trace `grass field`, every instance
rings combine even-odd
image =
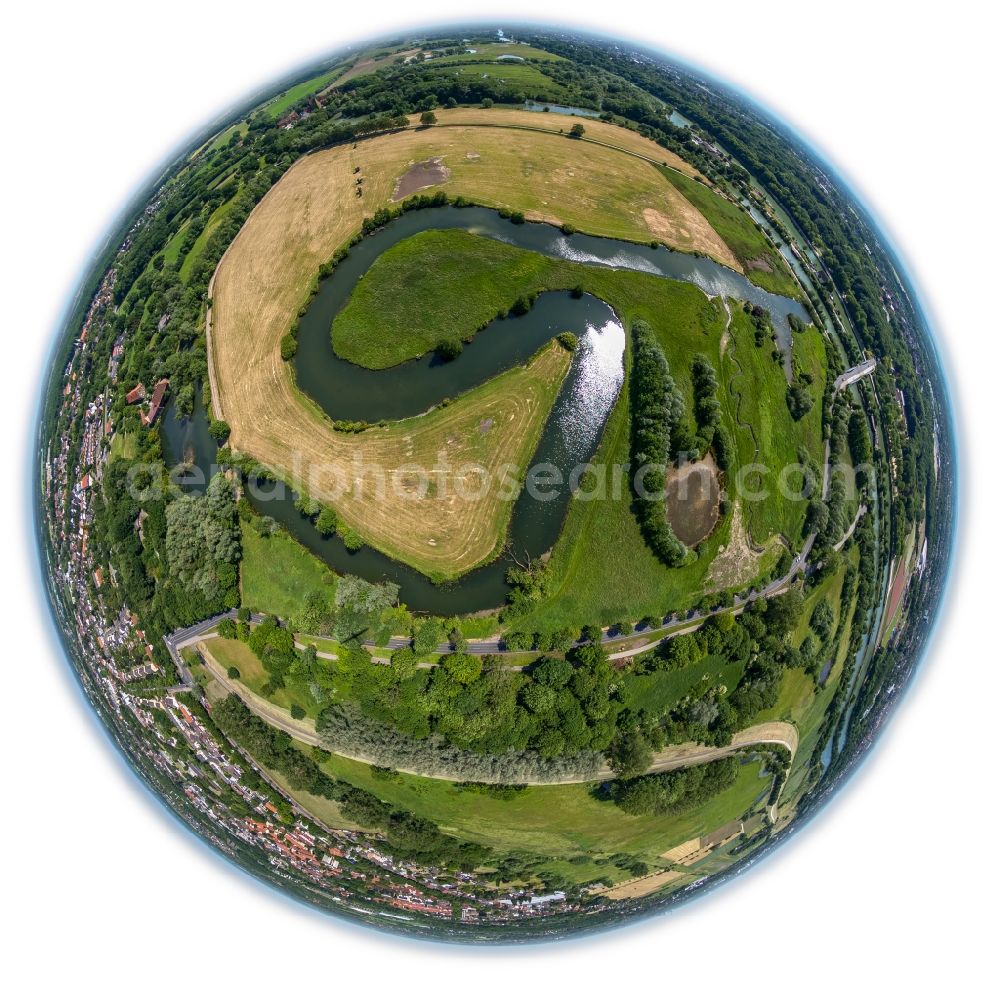
[[[165,247],[163,252],[164,262],[171,265],[176,264],[179,257],[180,249],[180,245],[183,240],[185,232],[191,220],[185,220],[178,230]]]
[[[138,440],[136,432],[126,433],[118,432],[112,438],[109,451],[109,462],[118,459],[133,460],[138,452]]]
[[[511,92],[521,91],[527,94],[546,93],[561,95],[563,89],[536,67],[531,65],[501,62],[465,62],[452,65],[439,65],[440,73],[452,76],[456,76],[465,81],[487,78],[502,84]],[[428,67],[435,67],[434,61],[428,63]]]
[[[191,271],[199,258],[212,234],[231,211],[236,191],[232,197],[217,207],[208,220],[205,227],[181,262],[179,270],[180,277],[186,281],[190,276]]]
[[[212,396],[216,414],[231,423],[231,445],[294,479],[290,456],[302,455],[300,483],[321,463],[342,474],[360,439],[339,434],[297,393],[279,353],[279,342],[303,300],[319,266],[359,228],[363,216],[389,201],[399,175],[412,162],[443,154],[453,170],[448,190],[499,205],[510,203],[552,219],[575,219],[579,227],[614,235],[651,236],[641,213],[644,205],[667,217],[675,204],[681,230],[692,209],[648,162],[594,145],[581,146],[576,168],[565,168],[567,138],[551,133],[480,127],[448,127],[378,137],[351,148],[344,146],[311,155],[298,162],[259,204],[224,257],[212,284],[211,359]],[[506,511],[495,505],[486,515],[476,504],[459,510],[452,494],[401,507],[371,502],[370,494],[358,489],[336,504],[345,521],[384,551],[431,574],[455,575],[489,558],[502,537]],[[491,459],[526,461],[566,361],[548,352],[527,370],[488,390],[497,409],[485,414],[482,397],[475,401],[480,416],[516,430]],[[425,455],[471,411],[457,404],[417,425],[372,431],[365,436],[365,461],[381,461],[390,470]],[[365,180],[365,198],[352,197],[354,165],[361,166]],[[483,451],[467,437],[455,456]],[[332,499],[332,490],[318,485],[309,490],[321,499]],[[519,113],[498,111],[489,120],[503,123]],[[540,212],[520,201],[526,191],[539,202]],[[624,144],[642,139],[617,128]],[[543,367],[552,378],[544,385]],[[466,158],[475,149],[480,160]]]
[[[504,55],[512,55],[529,60],[562,61],[564,57],[526,44],[497,42],[491,43],[470,45],[469,48],[475,51],[447,56],[435,57],[429,64],[449,64],[472,60],[482,61],[495,60]]]
[[[668,181],[677,187],[687,200],[697,207],[730,248],[752,282],[769,291],[795,298],[801,296],[801,291],[784,258],[757,227],[751,217],[739,207],[717,193],[703,183],[670,169],[661,168]]]
[[[335,579],[329,568],[289,535],[280,531],[268,537],[261,536],[251,523],[243,522],[242,527],[242,557],[240,582],[243,605],[284,618],[293,618],[302,611],[306,595],[313,591],[319,591],[332,601],[336,588]]]
[[[374,369],[387,368],[426,353],[444,338],[466,338],[495,317],[500,309],[507,309],[520,294],[549,287],[554,263],[538,254],[525,252],[501,242],[456,230],[432,230],[405,239],[381,255],[359,281],[346,304],[332,324],[332,345],[337,354],[358,365]]]
[[[364,764],[333,755],[322,767],[330,774],[369,790],[384,800],[437,823],[446,832],[503,851],[522,851],[559,859],[587,852],[603,855],[624,851],[646,857],[654,865],[659,854],[691,837],[698,836],[741,816],[768,785],[770,779],[758,777],[759,762],[742,767],[736,783],[701,807],[672,817],[637,817],[626,814],[611,802],[601,800],[592,793],[597,786],[588,783],[529,787],[510,799],[499,799],[457,786],[450,782],[403,774],[385,777]]]
[[[799,446],[803,446],[819,466],[823,458],[821,398],[825,375],[822,335],[812,327],[794,337],[793,353],[802,370],[811,373],[814,380],[811,389],[815,401],[811,411],[798,421],[793,420],[786,404],[787,380],[782,366],[771,357],[772,344],[768,341],[761,347],[756,346],[750,320],[737,303],[731,303],[732,319],[728,349],[719,372],[721,385],[728,391],[719,394],[724,410],[728,412],[734,425],[738,467],[747,468],[757,462],[768,469],[744,478],[745,496],[741,503],[751,539],[757,546],[765,546],[774,535],[781,535],[794,546],[800,537],[807,504],[805,500],[790,499],[782,495],[781,471],[797,465]],[[786,483],[794,491],[801,483],[797,476],[789,474]],[[757,491],[767,494],[763,499],[753,499]]]
[[[333,70],[328,70],[290,88],[265,106],[264,113],[273,120],[279,118],[290,108],[309,95],[316,93],[326,88],[342,71],[338,68]]]
[[[251,691],[282,709],[289,710],[294,703],[304,709],[308,718],[315,720],[322,706],[317,702],[306,684],[299,683],[294,675],[289,675],[284,686],[265,696],[263,689],[268,680],[267,672],[255,653],[244,643],[236,639],[219,638],[206,640],[204,645],[213,658],[226,670],[234,666],[239,672],[239,681]]]
[[[645,710],[656,716],[661,716],[695,688],[703,691],[720,684],[725,685],[728,690],[733,690],[744,669],[744,664],[729,662],[719,656],[706,656],[700,660],[679,669],[664,669],[646,674],[632,674],[627,677],[623,685],[623,697],[628,707],[634,711]]]
[[[679,386],[691,406],[688,362],[694,351],[705,353],[718,370],[723,418],[735,441],[738,467],[757,461],[768,468],[763,484],[771,493],[765,501],[741,501],[749,516],[752,539],[764,545],[777,532],[797,540],[804,520],[806,501],[784,499],[776,489],[778,473],[785,465],[796,462],[800,443],[819,464],[822,460],[820,401],[800,422],[792,421],[785,402],[786,380],[781,366],[770,358],[770,346],[756,348],[746,317],[735,304],[726,358],[720,360],[719,347],[726,316],[714,301],[690,295],[691,288],[655,280],[647,290],[639,281],[632,295],[617,287],[624,272],[596,273],[590,290],[612,302],[628,322],[640,317],[649,322],[661,342]],[[730,544],[731,513],[701,547],[698,560],[679,569],[666,569],[646,547],[632,511],[627,488],[620,498],[593,503],[571,502],[566,523],[549,561],[553,591],[516,627],[545,631],[586,621],[603,622],[688,608],[705,592],[718,589],[706,580],[712,562],[721,546]],[[626,386],[608,422],[596,460],[610,465],[629,461],[628,391]],[[796,336],[796,349],[803,367],[814,372],[814,386],[824,385],[820,333],[812,330]],[[774,545],[728,586],[744,586],[771,570],[781,547]],[[737,415],[737,400],[727,392],[731,377],[738,372],[733,355],[744,365],[744,384],[754,387]],[[753,437],[737,418],[750,422],[761,448],[756,452]]]

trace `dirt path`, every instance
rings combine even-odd
[[[840,551],[851,537],[856,529],[861,519],[867,511],[867,507],[864,503],[860,504],[857,512],[851,524],[839,541],[833,545],[833,551]]]

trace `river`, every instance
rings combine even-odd
[[[394,420],[424,412],[447,397],[453,397],[526,360],[552,336],[567,329],[579,337],[579,347],[536,451],[533,464],[552,463],[566,476],[573,467],[593,456],[622,383],[625,331],[609,305],[587,294],[576,300],[568,292],[544,292],[527,315],[494,321],[481,331],[456,360],[442,364],[431,354],[379,372],[361,368],[334,355],[330,341],[330,325],[372,263],[393,245],[417,233],[435,229],[460,229],[550,256],[598,266],[636,270],[694,284],[708,295],[725,295],[767,308],[784,351],[790,348],[789,312],[807,322],[808,316],[800,302],[759,289],[743,275],[705,257],[580,234],[566,235],[554,227],[539,223],[516,224],[487,208],[446,206],[406,213],[359,243],[323,282],[300,322],[295,367],[296,382],[333,420]],[[374,580],[391,579],[400,584],[400,596],[412,609],[442,615],[464,614],[500,607],[507,596],[506,571],[513,563],[545,554],[557,540],[570,499],[565,488],[555,500],[541,500],[525,489],[514,505],[507,554],[449,584],[437,585],[418,572],[368,547],[350,553],[337,537],[323,538],[287,495],[253,503],[261,513],[271,516],[334,570]],[[180,419],[171,403],[165,411],[161,435],[167,460],[211,468],[216,447],[208,432],[208,419],[199,400],[190,419]]]

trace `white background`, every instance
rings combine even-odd
[[[306,2],[217,4],[179,0],[161,3],[100,2],[7,7],[2,30],[2,363],[0,385],[9,462],[3,516],[4,663],[0,796],[3,876],[0,984],[7,996],[41,995],[57,988],[111,996],[280,992],[315,996],[362,991],[371,996],[615,995],[638,989],[659,996],[870,996],[885,993],[983,995],[996,985],[986,972],[996,929],[996,775],[990,726],[998,696],[994,589],[997,389],[996,28],[980,3],[912,4],[767,2],[655,3],[550,0],[477,7],[455,2],[356,4]],[[192,839],[133,780],[83,704],[44,627],[22,485],[41,370],[59,315],[95,242],[131,192],[185,135],[243,94],[310,57],[354,39],[410,23],[415,12],[438,21],[498,10],[508,28],[520,15],[610,32],[655,44],[744,87],[816,143],[878,213],[921,287],[942,341],[959,411],[964,483],[960,549],[944,619],[916,685],[862,773],[811,828],[747,878],[680,912],[627,930],[564,945],[493,951],[419,945],[355,929],[300,908],[240,876]]]

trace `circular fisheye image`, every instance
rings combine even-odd
[[[323,912],[397,934],[461,942],[519,942],[589,933],[668,910],[746,870],[814,817],[868,752],[920,662],[948,573],[955,498],[951,410],[931,333],[902,263],[845,182],[802,140],[740,93],[660,54],[570,30],[438,27],[337,52],[208,126],[125,212],[83,281],[52,355],[38,426],[37,530],[52,613],[68,659],[91,705],[132,768],[181,822],[246,873]]]

